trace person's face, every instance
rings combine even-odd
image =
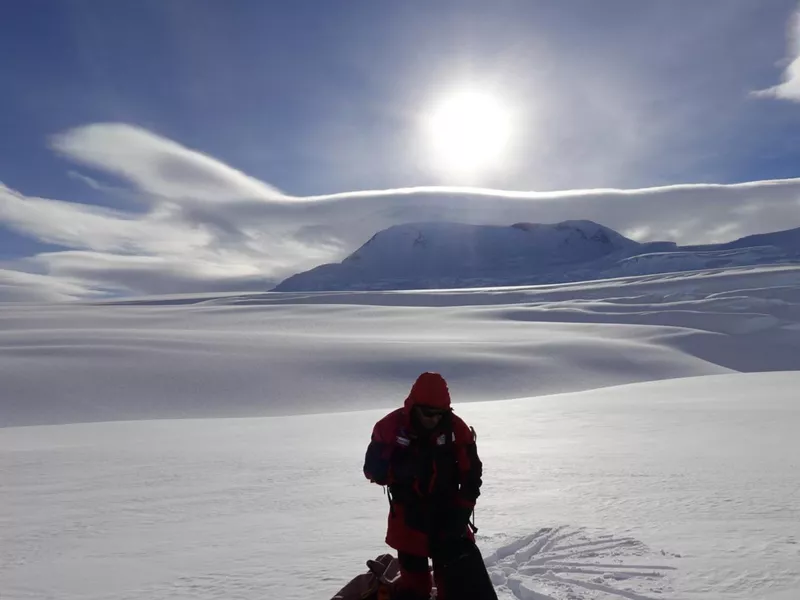
[[[446,411],[440,408],[417,405],[415,408],[416,413],[419,423],[427,430],[433,429],[438,425]]]

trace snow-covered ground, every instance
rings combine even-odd
[[[0,379],[3,383],[0,426],[169,417],[256,416],[394,407],[420,371],[435,370],[445,373],[459,401],[495,400],[582,390],[641,381],[729,372],[800,369],[800,266],[663,275],[557,286],[453,291],[286,294],[269,293],[226,296],[156,298],[142,301],[28,306],[8,304],[0,312]]]
[[[477,511],[480,544],[503,600],[674,599],[795,599],[800,593],[800,367],[800,268],[787,267],[728,270],[534,288],[387,293],[275,294],[157,298],[134,302],[2,307],[0,315],[0,439],[0,587],[3,599],[329,598],[372,557],[381,553],[387,505],[381,489],[364,481],[360,466],[373,422],[401,401],[418,372],[434,368],[449,378],[459,414],[477,428],[487,476]]]
[[[485,490],[476,512],[480,545],[506,598],[765,598],[782,590],[800,592],[800,406],[796,401],[799,373],[726,375],[647,383],[582,393],[460,406],[458,412],[477,428],[486,471]],[[4,429],[0,434],[2,549],[0,579],[4,599],[39,599],[328,598],[350,577],[363,569],[363,560],[381,553],[387,504],[379,487],[367,483],[359,471],[371,427],[380,411],[266,418],[150,421]],[[545,528],[564,528],[548,532],[554,543],[538,548],[531,537]]]

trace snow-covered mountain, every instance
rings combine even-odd
[[[319,291],[453,288],[557,283],[715,268],[786,263],[800,260],[800,229],[750,236],[724,244],[680,247],[673,242],[638,243],[609,228],[591,221],[565,221],[554,224],[518,223],[510,226],[478,225],[443,222],[412,223],[394,226],[380,232],[340,263],[326,264],[288,278],[277,286],[274,291]]]

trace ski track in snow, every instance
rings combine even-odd
[[[680,555],[651,551],[645,544],[630,537],[619,537],[612,534],[593,532],[587,529],[567,526],[542,528],[535,533],[504,545],[485,557],[485,562],[501,600],[590,600],[601,599],[654,600],[666,598],[670,591],[669,574],[677,569],[673,561]]]

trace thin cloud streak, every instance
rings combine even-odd
[[[141,128],[121,123],[99,123],[73,129],[53,137],[50,143],[53,149],[72,160],[125,178],[142,191],[162,198],[175,199],[189,198],[218,201],[242,197],[259,198],[270,198],[283,196],[280,191],[208,156]]]
[[[106,294],[88,288],[80,282],[73,279],[20,271],[15,269],[6,269],[0,268],[0,302],[51,303],[102,297]]]
[[[169,214],[168,206],[143,216],[98,206],[27,196],[0,184],[0,223],[41,242],[76,248],[129,253],[148,252],[168,252],[172,249],[203,247],[208,241],[208,236],[199,231],[186,228],[177,229],[168,224]]]

